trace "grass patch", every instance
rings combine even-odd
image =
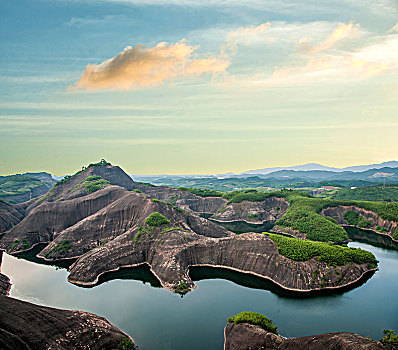
[[[102,179],[102,177],[98,175],[92,175],[94,176],[89,176],[84,180],[87,182],[93,181],[96,180]]]
[[[269,319],[264,315],[254,312],[249,311],[245,311],[238,314],[228,318],[228,322],[238,324],[243,323],[247,323],[258,326],[265,330],[274,334],[278,334],[277,332],[277,328],[273,323],[271,319]]]
[[[155,212],[146,218],[145,223],[149,226],[155,227],[159,227],[165,224],[169,224],[170,222],[165,216],[157,212]]]
[[[290,259],[297,261],[307,261],[315,257],[331,266],[343,266],[349,263],[361,264],[366,263],[377,264],[378,262],[372,253],[358,248],[343,247],[335,245],[330,245],[326,243],[308,241],[296,238],[291,238],[275,234],[265,233],[267,235],[275,242],[278,248],[278,253]]]
[[[133,191],[139,193],[143,193],[143,192],[137,189],[133,189]]]
[[[101,178],[100,180],[96,180],[92,181],[89,182],[84,185],[85,188],[88,193],[93,193],[103,188],[107,185],[111,183],[110,182],[106,180]]]
[[[125,336],[120,340],[118,347],[118,350],[124,350],[135,349],[135,344],[129,337]]]
[[[248,219],[253,218],[257,218],[258,216],[258,215],[254,213],[255,214],[250,214],[246,217],[250,218]]]
[[[64,240],[51,249],[50,251],[45,254],[45,257],[47,257],[53,252],[57,252],[61,255],[66,255],[68,251],[72,249],[72,245],[70,244],[68,240],[64,239]]]

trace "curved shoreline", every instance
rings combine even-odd
[[[379,268],[370,269],[364,272],[356,279],[340,286],[333,287],[315,288],[306,290],[287,287],[267,276],[264,276],[251,271],[246,271],[231,267],[222,265],[204,264],[195,264],[187,266],[188,270],[191,268],[200,267],[215,268],[213,269],[232,271],[264,280],[277,288],[277,290],[268,289],[272,292],[282,295],[290,294],[291,295],[305,297],[309,297],[319,295],[337,294],[346,292],[346,291],[351,290],[365,283]],[[101,284],[100,279],[101,276],[122,270],[122,269],[139,267],[145,265],[149,267],[150,271],[156,278],[159,282],[161,286],[167,290],[174,292],[174,289],[165,284],[153,270],[151,265],[146,262],[142,263],[120,266],[115,269],[113,269],[99,273],[92,282],[86,282],[72,279],[68,276],[67,280],[71,283],[86,288],[91,288]],[[191,291],[198,286],[194,283],[191,289]]]

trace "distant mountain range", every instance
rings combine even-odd
[[[287,167],[275,167],[246,171],[239,174],[242,175],[248,175],[261,174],[263,175],[271,173],[282,170],[308,171],[320,170],[322,171],[345,172],[343,171],[361,172],[373,169],[380,169],[386,167],[394,168],[398,167],[398,161],[390,161],[377,164],[361,165],[342,168],[338,168],[330,167],[315,163],[310,163],[302,165],[293,166]]]
[[[398,168],[398,161],[389,161],[386,162],[375,164],[353,166],[342,168],[338,168],[326,166],[320,164],[314,163],[310,163],[302,165],[281,167],[273,167],[261,169],[254,170],[250,170],[240,173],[234,173],[230,172],[222,174],[210,175],[211,174],[205,175],[165,175],[145,175],[131,174],[130,176],[138,181],[145,179],[154,178],[210,178],[208,177],[226,178],[239,176],[241,177],[247,175],[265,175],[285,170],[300,171],[316,171],[339,172],[362,172],[373,169],[390,168]]]

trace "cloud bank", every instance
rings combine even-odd
[[[208,73],[213,74],[225,72],[230,62],[224,57],[209,57],[197,59],[192,59],[192,53],[198,48],[189,45],[183,40],[174,44],[162,42],[153,47],[148,48],[141,45],[133,46],[127,46],[124,50],[114,57],[99,64],[89,64],[73,88],[89,90],[98,90],[102,89],[111,90],[128,90],[132,88],[156,85],[166,81],[182,77],[193,77]]]

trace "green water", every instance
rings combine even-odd
[[[108,281],[90,289],[76,287],[66,281],[67,271],[17,258],[4,254],[2,268],[2,272],[9,276],[13,284],[11,296],[39,304],[61,308],[89,311],[105,317],[115,325],[132,336],[142,350],[181,349],[223,349],[223,329],[229,316],[244,310],[256,311],[267,315],[279,328],[280,334],[289,337],[341,331],[350,331],[377,339],[381,338],[383,329],[398,328],[398,251],[388,250],[357,242],[349,245],[372,251],[380,262],[378,272],[363,285],[344,294],[302,299],[282,297],[268,290],[245,287],[238,284],[251,285],[245,276],[233,275],[234,282],[223,279],[208,279],[197,281],[197,288],[182,298],[179,296],[156,286],[156,282],[143,267],[133,275],[126,271],[122,278],[132,277],[144,279],[149,282],[123,279]],[[197,278],[209,277],[209,271],[192,271],[193,276]],[[212,274],[222,277],[222,272]]]

